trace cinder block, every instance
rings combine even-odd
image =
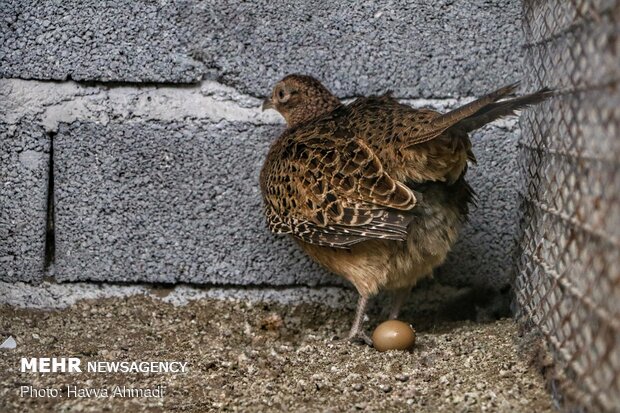
[[[61,281],[88,280],[115,282],[141,281],[174,283],[181,282],[245,285],[272,285],[329,283],[336,280],[307,259],[290,239],[274,237],[268,232],[262,213],[262,202],[258,185],[258,174],[268,147],[283,126],[256,126],[244,124],[196,122],[191,123],[129,122],[121,124],[76,123],[62,126],[55,138],[56,278]]]
[[[14,77],[31,79],[84,80],[137,82],[198,82],[207,71],[203,64],[188,56],[188,41],[196,27],[191,22],[191,4],[171,2],[100,1],[92,0],[75,3],[44,0],[35,2],[18,0],[3,3],[0,9],[0,20],[4,26],[0,34],[0,77]]]
[[[291,2],[264,0],[257,2],[246,3],[239,1],[225,2],[196,14],[197,18],[205,24],[195,33],[199,39],[197,56],[210,66],[217,67],[222,80],[249,94],[263,97],[270,89],[274,81],[286,74],[296,72],[313,74],[324,81],[339,96],[356,96],[393,90],[397,97],[435,97],[440,98],[479,95],[502,84],[514,82],[520,78],[522,33],[520,24],[521,10],[520,2],[499,0],[432,1],[422,0],[388,3],[369,0],[350,2],[344,1],[322,2],[320,6],[301,0]]]
[[[205,77],[217,79],[253,96],[264,96],[278,78],[292,72],[305,72],[321,78],[340,96],[353,96],[393,90],[398,97],[451,97],[479,95],[502,84],[514,82],[520,78],[521,49],[520,2],[500,0],[469,0],[458,2],[416,0],[412,2],[388,4],[368,0],[353,2],[322,2],[320,8],[303,0],[279,1],[173,2],[98,1],[88,0],[77,7],[66,2],[46,1],[14,1],[4,4],[0,11],[0,20],[8,26],[0,35],[0,77],[136,82],[195,82]]]
[[[0,281],[39,281],[43,278],[44,267],[48,185],[50,139],[41,127],[27,121],[17,126],[0,123]]]

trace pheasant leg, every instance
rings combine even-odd
[[[396,290],[393,294],[393,299],[391,309],[389,315],[389,319],[397,319],[400,313],[401,308],[406,301],[410,294],[412,286]]]
[[[361,341],[365,343],[370,346],[372,346],[372,340],[368,336],[363,330],[363,324],[365,316],[368,301],[368,297],[360,295],[357,306],[355,318],[349,334],[347,338],[350,342]]]

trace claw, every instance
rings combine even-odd
[[[373,346],[373,344],[372,340],[365,332],[361,331],[359,331],[359,332],[351,334],[350,333],[346,340],[350,343],[357,343],[362,342],[371,347]]]

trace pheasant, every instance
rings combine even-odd
[[[260,174],[260,183],[269,230],[279,234],[290,234],[310,257],[329,270],[351,282],[359,294],[356,313],[347,339],[372,342],[362,329],[368,299],[382,290],[392,291],[394,296],[389,318],[396,318],[412,287],[421,279],[432,275],[433,270],[444,262],[474,201],[474,192],[465,179],[468,163],[475,161],[468,133],[503,116],[514,115],[514,110],[543,101],[551,93],[547,88],[526,96],[502,100],[516,89],[517,84],[506,86],[445,114],[429,109],[415,109],[399,102],[388,93],[381,96],[361,97],[349,104],[344,104],[316,79],[305,75],[294,74],[285,77],[274,86],[271,96],[264,101],[262,109],[276,109],[284,118],[288,127],[271,146]]]

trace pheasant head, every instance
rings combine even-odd
[[[262,109],[276,109],[284,118],[289,128],[293,127],[313,120],[332,111],[341,104],[340,100],[316,79],[306,75],[292,74],[285,77],[274,86],[271,96],[263,102]]]

